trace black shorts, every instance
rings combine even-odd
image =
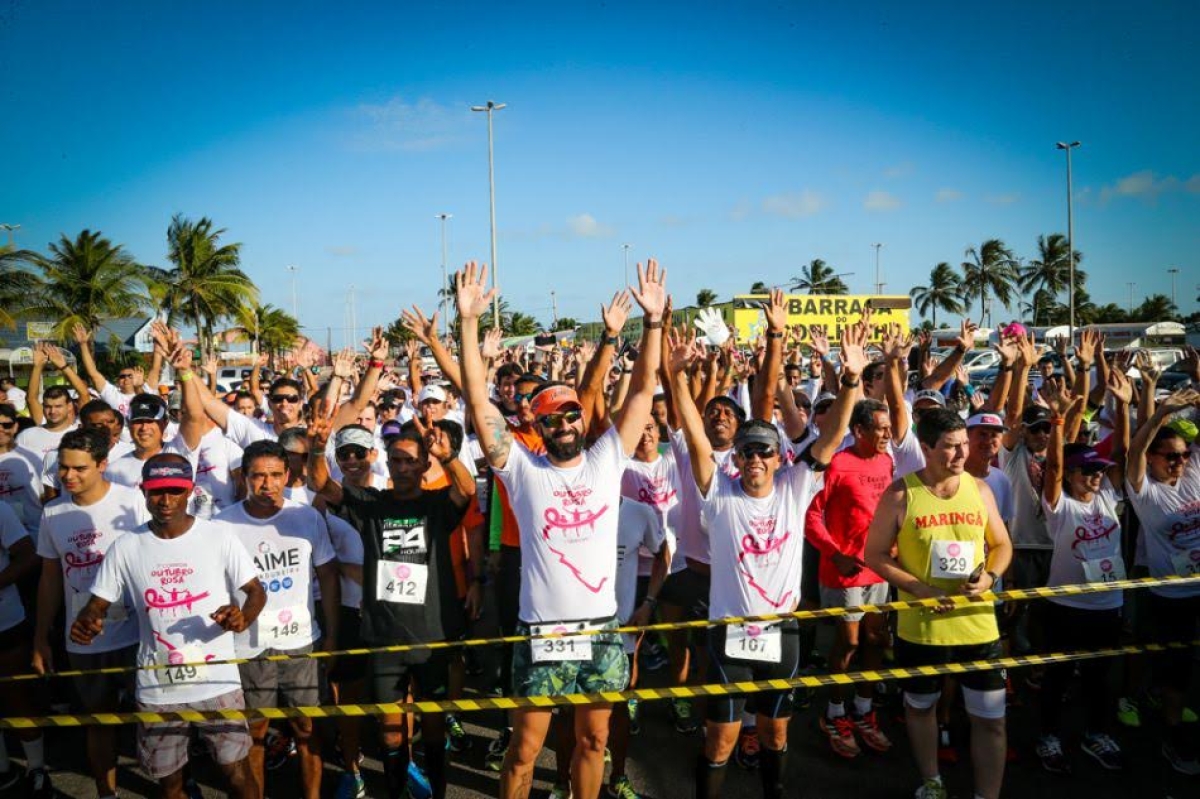
[[[896,667],[913,668],[924,666],[997,659],[1003,656],[1002,647],[999,639],[983,644],[955,646],[926,645],[913,643],[897,637],[894,647]],[[991,691],[1005,688],[1006,673],[1003,669],[998,668],[993,670],[968,672],[955,676],[963,687],[978,691]],[[914,694],[931,694],[941,691],[943,675],[923,675],[905,679],[902,683],[903,691]]]
[[[432,650],[428,659],[420,663],[411,663],[407,653],[401,652],[374,653],[368,656],[368,675],[373,701],[379,703],[404,702],[411,688],[414,699],[444,699],[448,691],[448,664],[444,650]]]
[[[669,576],[665,582],[658,597],[660,604],[671,605],[684,608],[686,620],[698,620],[707,619],[711,579],[709,575],[698,572],[690,567]]]
[[[801,600],[808,600],[820,605],[819,567],[821,555],[819,550],[806,539],[803,543],[801,575]]]
[[[362,617],[359,609],[342,606],[339,614],[338,637],[338,645],[340,649],[366,648],[361,636]],[[347,683],[359,681],[366,675],[368,655],[345,655],[337,658],[332,669],[328,670],[328,681],[336,683]]]
[[[796,620],[781,622],[781,657],[779,662],[771,663],[733,658],[725,654],[726,626],[722,625],[708,629],[709,664],[707,682],[723,684],[738,682],[794,678],[800,669],[799,625]],[[791,689],[783,691],[772,691],[711,697],[707,701],[707,720],[716,723],[729,723],[741,720],[748,698],[752,698],[755,712],[770,718],[785,718],[790,716],[793,708]]]
[[[1180,598],[1167,598],[1150,591],[1148,598],[1148,607],[1153,620],[1155,640],[1160,643],[1195,640],[1197,625],[1200,620],[1200,595]],[[1156,680],[1167,687],[1186,692],[1190,684],[1194,647],[1175,649],[1169,649],[1154,655],[1154,665]]]
[[[32,629],[28,620],[24,620],[9,628],[0,632],[0,652],[7,652],[20,646],[29,647],[32,636]]]

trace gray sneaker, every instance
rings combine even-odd
[[[1182,747],[1178,747],[1168,742],[1164,742],[1162,746],[1162,753],[1174,770],[1182,774],[1190,776],[1200,775],[1200,760],[1193,750]]]

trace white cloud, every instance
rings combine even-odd
[[[791,219],[797,219],[813,215],[824,209],[828,204],[824,197],[812,190],[806,189],[799,193],[790,193],[769,196],[762,201],[761,207],[764,213]]]
[[[958,201],[964,198],[964,193],[956,189],[945,187],[937,191],[935,197],[936,202],[941,203],[946,203]]]
[[[398,96],[381,103],[360,103],[350,111],[353,128],[347,142],[355,149],[371,151],[426,151],[441,148],[464,138],[469,128],[471,111],[467,105],[444,105],[426,97],[412,102]]]
[[[885,178],[892,179],[907,177],[915,173],[915,165],[909,161],[905,161],[889,167],[884,170],[883,175]]]
[[[1111,185],[1102,187],[1100,191],[1100,202],[1107,202],[1111,200],[1130,197],[1140,199],[1147,202],[1154,202],[1160,195],[1181,191],[1194,194],[1200,193],[1200,173],[1184,180],[1174,176],[1158,177],[1152,170],[1142,170],[1121,178]]]
[[[863,204],[864,209],[868,211],[892,211],[898,209],[902,206],[901,200],[887,191],[879,190],[874,190],[869,192]]]
[[[580,238],[603,238],[612,236],[614,232],[610,226],[598,222],[591,214],[582,213],[567,219],[567,232],[569,236]]]
[[[997,205],[1010,205],[1019,201],[1020,195],[1016,193],[1008,193],[1004,194],[996,194],[984,196],[984,200],[990,204]]]

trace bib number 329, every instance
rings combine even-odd
[[[967,541],[940,540],[932,542],[932,546],[930,570],[932,578],[949,579],[964,579],[970,576],[975,564],[975,542]]]
[[[424,604],[428,577],[428,565],[390,561],[378,561],[377,569],[376,600],[404,604]]]

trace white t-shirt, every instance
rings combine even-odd
[[[676,549],[675,532],[679,527],[682,510],[680,499],[680,477],[674,456],[660,456],[650,463],[633,458],[628,461],[622,477],[622,496],[651,507],[658,515],[672,552]],[[647,576],[651,573],[653,558],[651,552],[640,552],[638,560],[638,576]],[[682,557],[672,560],[671,569],[672,573],[682,570],[687,565]]]
[[[1014,509],[1013,494],[1011,482],[1003,470],[990,467],[984,481],[993,492],[1000,515],[1011,535],[1011,526],[1015,511]]]
[[[9,552],[12,546],[21,540],[29,537],[27,531],[9,503],[0,502],[0,572],[8,568],[10,561]],[[20,624],[25,618],[25,612],[16,584],[10,584],[0,589],[0,633]]]
[[[120,413],[122,417],[127,418],[129,414],[132,399],[137,396],[137,392],[128,394],[121,392],[112,382],[106,382],[99,392],[99,397]]]
[[[493,469],[506,488],[520,532],[522,567],[518,618],[528,623],[600,619],[615,616],[617,607],[614,585],[616,566],[618,514],[621,478],[626,460],[617,428],[613,427],[582,453],[582,464],[569,468],[554,467],[545,455],[533,455],[521,446],[513,446],[503,469]]]
[[[243,449],[255,441],[264,440],[278,441],[278,436],[273,426],[260,420],[247,417],[231,409],[227,416],[225,435],[232,441]]]
[[[709,619],[791,612],[800,600],[801,572],[806,510],[821,482],[807,463],[800,461],[777,471],[771,495],[755,499],[745,493],[738,478],[731,477],[718,470],[706,496],[702,496],[702,511],[711,544],[712,559]]]
[[[893,458],[895,479],[900,479],[925,467],[925,458],[915,431],[909,430],[902,440],[898,442],[894,439],[889,442],[889,451]]]
[[[58,452],[57,448],[45,454],[42,461],[41,482],[43,489],[50,488],[61,493],[62,489],[58,474]],[[108,464],[105,471],[105,477],[109,480],[109,467],[115,461],[125,456],[133,451],[133,445],[128,442],[119,440],[112,444],[106,457]]]
[[[6,390],[7,402],[13,405],[15,409],[18,413],[26,408],[27,400],[27,393],[18,387],[14,386]]]
[[[1107,573],[1116,578],[1113,568],[1121,559],[1121,527],[1117,507],[1120,497],[1108,479],[1104,477],[1099,491],[1086,503],[1071,497],[1063,489],[1056,507],[1051,507],[1043,497],[1042,502],[1050,535],[1055,542],[1047,585],[1052,586],[1092,582],[1098,574]],[[1071,596],[1052,597],[1049,601],[1068,607],[1090,610],[1118,609],[1123,603],[1123,592],[1119,590]]]
[[[34,454],[17,447],[10,451],[0,454],[0,501],[9,506],[29,533],[36,533],[41,513],[39,468]]]
[[[1044,473],[1044,461],[1033,457],[1023,442],[1018,444],[1010,451],[1001,446],[999,454],[1000,465],[1011,481],[1014,508],[1013,523],[1009,533],[1015,550],[1053,550],[1053,544],[1048,531],[1041,504],[1041,486],[1032,483],[1029,472],[1032,463],[1039,474]]]
[[[348,521],[332,514],[327,514],[325,518],[328,525],[331,542],[338,563],[362,566],[364,562],[364,547],[361,535]],[[341,606],[357,609],[361,607],[363,589],[360,583],[343,575],[339,575]]]
[[[237,634],[235,641],[239,657],[254,657],[266,649],[291,650],[312,644],[320,639],[321,633],[313,597],[313,569],[334,560],[335,556],[324,516],[310,506],[287,500],[282,509],[267,519],[254,518],[245,511],[245,502],[237,503],[218,514],[213,521],[227,525],[253,558],[260,580],[267,593],[267,603],[257,620],[246,632]]]
[[[149,519],[142,493],[124,486],[110,484],[104,497],[88,506],[77,505],[68,493],[45,506],[40,524],[37,551],[42,558],[59,560],[63,573],[64,599],[68,629],[89,598],[93,580],[107,552],[115,541],[145,524]],[[79,646],[66,637],[66,651],[80,653],[106,652],[135,644],[138,638],[138,622],[131,617],[135,599],[127,596],[113,601],[103,633],[87,646]]]
[[[682,430],[675,430],[670,435],[671,452],[676,463],[680,484],[680,508],[678,538],[680,560],[691,559],[706,564],[710,563],[710,544],[701,515],[699,491],[696,485],[686,440]],[[731,449],[714,451],[713,456],[719,470],[735,478],[738,473]]]
[[[52,431],[43,426],[39,426],[26,429],[19,434],[16,441],[17,445],[23,449],[34,454],[39,458],[43,458],[49,453],[56,451],[63,436],[68,432],[78,427],[77,421],[67,427],[56,431]]]
[[[1187,572],[1183,567],[1189,564],[1194,573],[1200,573],[1200,448],[1193,447],[1182,476],[1175,486],[1155,481],[1147,474],[1143,481],[1142,491],[1138,492],[1127,482],[1126,492],[1142,525],[1141,535],[1145,540],[1147,563],[1151,577],[1159,577]],[[1168,598],[1184,598],[1200,595],[1200,583],[1190,585],[1153,587],[1148,590]]]
[[[123,455],[109,459],[105,472],[105,477],[112,483],[140,490],[142,479],[142,469],[146,461],[138,457],[134,451],[129,451]]]
[[[617,616],[621,624],[627,623],[635,610],[640,554],[643,550],[655,556],[666,543],[662,517],[652,506],[623,497],[620,504],[617,555],[616,590],[618,606]],[[625,652],[630,653],[635,651],[637,634],[625,633]]]
[[[176,539],[159,538],[145,526],[115,542],[96,576],[92,594],[115,603],[123,596],[134,596],[139,613],[134,624],[135,640],[139,641],[137,665],[201,662],[236,658],[234,638],[211,619],[211,614],[224,605],[241,604],[243,595],[237,590],[258,576],[252,559],[227,527],[209,520],[195,519],[192,528]],[[185,704],[210,699],[241,688],[239,670],[233,663],[195,668],[142,670],[137,673],[137,700],[152,704]],[[105,634],[112,623],[110,609]]]
[[[189,513],[200,518],[210,518],[236,502],[236,485],[232,473],[241,466],[242,448],[227,437],[216,427],[212,427],[203,435],[195,449],[189,448],[181,436],[177,436],[165,449],[182,455],[188,459],[194,471],[195,481],[192,496],[189,502]]]

